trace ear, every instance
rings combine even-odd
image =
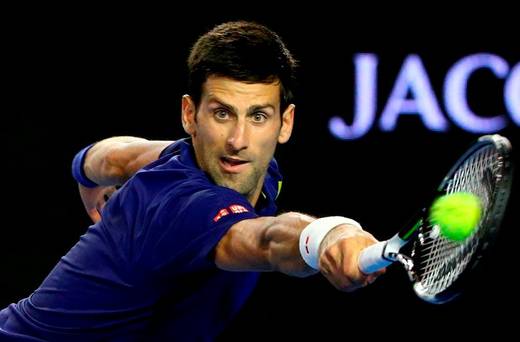
[[[286,143],[289,139],[291,135],[293,127],[294,119],[295,106],[294,104],[290,104],[286,109],[282,115],[282,124],[279,135],[278,140],[280,144]]]
[[[182,124],[185,132],[191,136],[193,136],[196,132],[196,124],[195,120],[196,110],[195,104],[189,95],[183,95],[182,100]]]

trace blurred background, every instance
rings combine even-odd
[[[70,163],[76,151],[94,141],[117,135],[132,135],[155,139],[174,139],[185,136],[180,124],[180,99],[187,89],[185,63],[191,44],[202,34],[223,21],[242,19],[259,21],[280,34],[301,65],[297,95],[296,126],[291,141],[277,150],[277,158],[285,177],[280,203],[281,211],[295,210],[319,216],[342,215],[354,218],[379,239],[389,238],[422,205],[463,151],[482,134],[497,132],[509,138],[515,148],[520,145],[520,48],[517,35],[504,7],[499,14],[487,10],[477,15],[445,8],[440,12],[428,9],[388,12],[375,6],[364,8],[310,8],[276,13],[242,8],[227,10],[172,10],[135,8],[32,8],[13,12],[6,33],[9,108],[0,125],[3,153],[4,201],[0,211],[4,221],[1,244],[0,308],[29,295],[90,224],[70,173]],[[283,335],[304,339],[312,334],[326,338],[360,336],[384,336],[397,326],[403,337],[416,338],[418,333],[442,337],[449,326],[452,337],[478,333],[492,318],[495,334],[509,336],[514,324],[501,308],[518,309],[519,301],[514,282],[518,235],[519,181],[517,177],[502,230],[484,265],[482,274],[460,300],[439,307],[418,300],[404,271],[396,264],[372,286],[350,294],[338,292],[320,276],[301,280],[278,274],[264,274],[256,291],[232,325],[221,335],[221,340],[272,338]]]

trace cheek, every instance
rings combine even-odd
[[[220,154],[225,145],[225,133],[220,130],[214,129],[210,127],[204,127],[203,129],[199,129],[197,139],[203,151],[204,158],[207,163],[211,163],[213,159],[212,155]]]
[[[274,154],[277,144],[277,135],[267,136],[265,135],[261,137],[260,143],[261,155],[265,161],[269,162]]]
[[[205,126],[207,127],[201,127],[199,130],[199,136],[202,141],[209,147],[210,147],[215,144],[218,140],[222,139],[223,135],[222,133],[215,129],[210,126]]]

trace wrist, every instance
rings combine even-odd
[[[304,261],[311,267],[319,271],[319,252],[322,241],[329,232],[336,227],[342,224],[347,224],[356,226],[360,228],[362,227],[359,223],[352,219],[340,216],[331,216],[317,219],[306,226],[299,236],[299,245],[300,253]]]
[[[72,174],[74,179],[80,184],[88,188],[93,188],[99,186],[87,177],[85,173],[84,168],[85,159],[89,150],[95,145],[91,144],[78,152],[73,159],[72,164]]]

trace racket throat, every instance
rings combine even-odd
[[[408,256],[404,254],[400,253],[400,249],[409,242],[410,238],[409,234],[406,239],[401,238],[400,234],[398,233],[388,240],[383,250],[382,256],[391,263],[398,262],[404,267],[411,281],[416,281],[416,275],[414,271],[414,263],[412,259]]]

